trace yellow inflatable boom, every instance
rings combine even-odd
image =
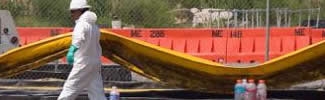
[[[267,80],[268,87],[272,89],[285,88],[291,85],[302,82],[315,80],[324,78],[325,72],[325,41],[315,44],[309,46],[299,50],[255,66],[240,67],[232,66],[227,66],[214,62],[182,53],[160,47],[146,42],[131,38],[126,37],[110,32],[101,29],[102,36],[100,41],[102,46],[104,56],[121,65],[135,72],[159,82],[173,86],[187,89],[210,92],[228,93],[232,91],[236,79],[246,78],[261,79]],[[36,68],[49,62],[64,57],[71,42],[71,33],[68,33],[40,41],[18,48],[12,50],[0,56],[0,77],[8,77],[22,73],[27,70],[30,70]]]

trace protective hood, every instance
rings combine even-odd
[[[84,21],[85,22],[92,23],[96,23],[97,19],[97,15],[95,13],[90,11],[87,11],[83,13],[76,22]]]
[[[72,10],[80,9],[84,8],[88,8],[92,7],[88,5],[86,0],[71,0],[70,7],[69,9]]]

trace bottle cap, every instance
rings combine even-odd
[[[115,93],[119,94],[119,89],[118,91],[117,86],[112,86],[112,88],[111,92],[115,92]]]
[[[242,80],[239,79],[235,81],[238,83],[242,83]]]
[[[112,86],[112,89],[117,89],[117,87],[116,86]]]
[[[253,79],[249,79],[249,83],[254,83],[254,80]]]
[[[259,83],[265,83],[265,80],[259,80]]]

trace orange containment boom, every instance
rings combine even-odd
[[[236,79],[246,78],[261,79],[267,80],[268,87],[271,89],[285,88],[291,85],[298,83],[320,79],[324,78],[325,72],[325,56],[325,41],[320,42],[276,58],[258,65],[242,67],[234,66],[228,66],[218,63],[161,47],[139,40],[123,36],[109,31],[101,30],[101,43],[103,51],[103,55],[113,61],[122,65],[130,70],[161,83],[165,83],[171,86],[194,90],[209,92],[227,93],[231,92]],[[33,43],[9,51],[0,56],[0,77],[8,77],[22,73],[27,70],[33,69],[52,61],[64,57],[71,42],[71,33],[60,35]]]

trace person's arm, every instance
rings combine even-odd
[[[85,36],[86,24],[82,22],[78,22],[80,23],[77,23],[74,29],[72,36],[72,43],[67,54],[67,60],[69,64],[73,64],[74,60],[74,53],[80,48],[82,41],[86,40],[85,39]]]
[[[72,39],[72,45],[73,45],[78,48],[80,48],[82,41],[86,40],[85,39],[85,33],[87,29],[86,22],[81,22],[77,23],[75,27],[72,36],[73,34]]]

